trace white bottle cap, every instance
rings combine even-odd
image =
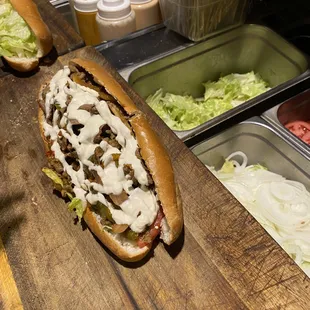
[[[130,0],[100,0],[97,5],[98,13],[99,16],[104,19],[115,19],[124,18],[130,15],[131,11]]]
[[[131,4],[143,4],[151,2],[153,0],[131,0],[131,2],[130,0]]]
[[[79,11],[86,12],[92,12],[97,11],[97,6],[98,0],[74,0],[74,8]]]

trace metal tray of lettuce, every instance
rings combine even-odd
[[[254,115],[258,115],[280,102],[278,97],[274,97],[274,95],[305,79],[309,74],[307,61],[304,55],[292,45],[268,28],[256,25],[244,25],[229,31],[225,32],[206,41],[169,55],[160,55],[151,61],[140,64],[136,64],[126,70],[125,77],[140,96],[145,99],[159,88],[163,88],[164,91],[183,95],[184,93],[199,97],[203,96],[204,90],[202,83],[210,80],[215,81],[221,76],[233,73],[245,73],[251,71],[258,73],[270,86],[271,90],[227,112],[199,126],[187,131],[174,131],[184,142],[196,136],[211,130],[213,134]],[[273,96],[272,100],[263,101]],[[204,133],[202,138],[206,138]]]

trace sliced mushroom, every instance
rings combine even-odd
[[[127,194],[124,190],[120,193],[122,194],[117,195],[111,194],[109,196],[112,201],[115,205],[119,206],[128,199],[128,195]]]
[[[112,232],[117,233],[122,233],[126,231],[126,230],[129,226],[126,224],[113,224],[112,227]]]
[[[100,164],[100,158],[103,156],[104,152],[102,148],[98,146],[99,147],[96,147],[94,154],[94,155],[96,159],[97,164]]]
[[[86,165],[83,165],[83,169],[85,177],[85,179],[86,179],[90,180],[92,177],[92,175],[90,171]]]
[[[65,104],[68,106],[70,103],[72,99],[72,96],[71,95],[67,95],[67,98]]]
[[[134,177],[134,171],[131,164],[125,164],[123,167],[123,171],[125,175],[129,175],[131,178]]]
[[[79,110],[84,110],[88,112],[92,112],[91,111],[94,106],[94,104],[85,104],[81,105],[78,109]]]
[[[104,140],[112,146],[120,150],[121,149],[121,145],[116,141],[116,139],[105,138]]]
[[[109,100],[108,105],[111,111],[115,116],[119,117],[126,126],[131,130],[131,128],[125,116],[119,107],[114,103],[110,101]]]
[[[107,132],[111,128],[106,124],[100,126],[98,134],[95,136],[93,141],[95,144],[99,144],[104,138],[109,136]]]
[[[87,169],[87,176],[89,180],[90,181],[92,182],[96,182],[98,184],[103,185],[102,181],[96,170],[93,170]],[[85,174],[85,170],[84,168],[84,172]]]
[[[58,143],[62,152],[65,152],[67,149],[68,144],[68,140],[64,137],[61,135],[63,134],[59,135],[59,136],[57,140]]]
[[[70,119],[70,123],[73,125],[80,125],[79,121],[75,119]]]
[[[93,106],[90,112],[92,116],[93,115],[98,115],[99,113],[96,107],[94,106]]]
[[[138,187],[139,185],[138,181],[137,180],[134,175],[134,171],[131,164],[125,164],[123,167],[123,171],[125,175],[129,175],[129,176],[133,183],[133,187]]]

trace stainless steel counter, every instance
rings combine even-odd
[[[167,29],[162,23],[133,33],[122,39],[107,42],[97,46],[96,49],[118,70],[123,70],[135,64],[141,63],[152,60],[160,55],[164,56],[169,54],[186,48],[195,44],[195,43],[174,32]]]

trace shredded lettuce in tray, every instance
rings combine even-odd
[[[26,23],[20,15],[15,11],[11,5],[8,0],[0,0],[0,56],[4,56],[13,57],[11,56],[25,57],[29,58],[34,57],[37,53],[36,39],[34,35]]]
[[[189,130],[251,99],[265,92],[270,89],[265,81],[257,74],[250,72],[245,74],[230,74],[221,78],[215,82],[207,82],[203,84],[205,88],[205,93],[203,98],[194,98],[189,95],[182,96],[169,93],[164,93],[163,89],[158,89],[154,94],[149,96],[146,101],[151,107],[166,123],[172,130]]]

